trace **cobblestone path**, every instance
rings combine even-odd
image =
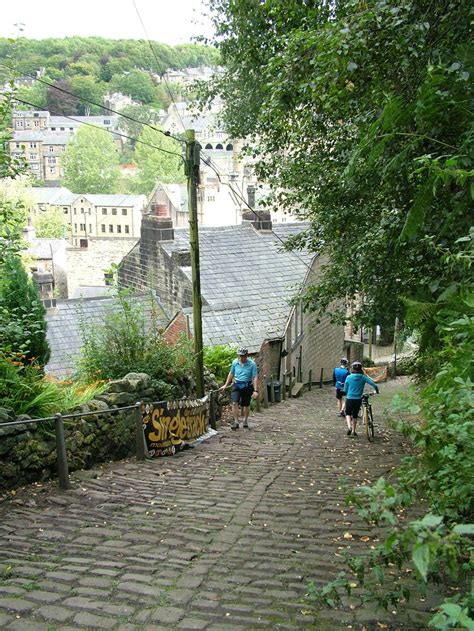
[[[333,388],[313,389],[299,399],[281,403],[251,417],[250,430],[232,431],[225,424],[214,438],[175,457],[140,463],[130,461],[110,464],[90,475],[75,480],[73,491],[61,492],[53,485],[20,492],[16,500],[0,508],[0,629],[28,631],[68,631],[74,629],[154,630],[315,629],[321,630],[356,629],[424,629],[423,601],[412,601],[409,609],[395,615],[361,609],[348,602],[344,610],[315,612],[305,597],[309,581],[326,582],[343,566],[341,550],[350,546],[352,552],[370,546],[376,536],[344,504],[344,493],[337,480],[345,474],[358,484],[390,472],[403,451],[402,440],[382,425],[375,443],[370,445],[362,435],[352,439],[346,436],[344,420],[336,418]]]

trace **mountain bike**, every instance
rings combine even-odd
[[[375,433],[374,424],[374,419],[371,405],[368,399],[372,396],[377,393],[371,392],[373,393],[367,393],[362,395],[362,419],[364,423],[366,434],[370,443],[374,440]]]

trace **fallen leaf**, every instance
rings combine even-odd
[[[345,532],[347,533],[344,533],[344,539],[349,540],[353,539],[353,537],[349,532]]]

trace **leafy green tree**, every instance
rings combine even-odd
[[[48,210],[40,212],[33,220],[33,224],[38,238],[61,239],[67,238],[67,235],[70,228],[68,223],[65,218],[62,209],[56,206],[52,206]]]
[[[472,51],[468,19],[473,7],[465,0],[431,4],[430,11],[413,0],[363,5],[358,1],[301,3],[282,0],[265,3],[211,1],[217,29],[216,43],[226,72],[208,88],[226,99],[225,121],[231,136],[249,138],[248,152],[257,158],[257,174],[273,188],[268,203],[287,208],[312,223],[307,233],[293,240],[293,247],[307,247],[328,257],[321,280],[305,294],[306,307],[321,312],[333,309],[336,299],[344,306],[335,313],[343,320],[347,303],[355,300],[355,320],[366,325],[393,323],[396,316],[404,317],[404,298],[425,302],[442,300],[445,292],[456,292],[459,280],[444,269],[441,253],[454,248],[456,240],[468,234],[472,171]]]
[[[140,136],[144,128],[144,124],[158,125],[159,121],[158,113],[148,106],[140,105],[128,105],[121,110],[121,113],[133,120],[125,118],[120,118],[120,124],[126,135],[136,139]],[[131,144],[134,149],[136,143],[132,140]]]
[[[181,147],[178,142],[146,126],[140,135],[139,140],[145,144],[137,143],[134,156],[136,164],[138,168],[137,192],[142,193],[149,193],[154,187],[159,179],[164,182],[178,182],[184,180],[183,161],[181,157]]]
[[[36,361],[39,365],[44,366],[48,361],[50,352],[46,337],[46,331],[45,310],[35,285],[29,277],[19,256],[13,254],[1,264],[0,299],[0,347],[3,352],[20,353],[26,362]]]
[[[71,83],[67,80],[63,79],[59,79],[46,89],[46,109],[54,115],[72,115],[76,112],[79,105],[79,100],[73,95]]]
[[[110,89],[127,95],[131,97],[136,101],[143,103],[153,103],[155,96],[155,84],[148,74],[139,70],[134,69],[127,73],[113,76],[110,83]]]
[[[79,97],[78,103],[76,107],[76,113],[82,115],[99,114],[101,111],[100,103],[101,105],[105,91],[105,87],[103,83],[97,81],[96,77],[90,76],[76,76],[71,78],[70,83],[72,92]],[[98,104],[96,105],[92,105],[87,101],[91,101]],[[87,99],[83,101],[79,99]]]
[[[103,130],[89,126],[81,126],[67,145],[63,160],[64,170],[64,184],[74,192],[81,193],[113,193],[120,177],[119,162],[118,154],[111,134]]]
[[[16,92],[16,96],[18,99],[26,101],[35,105],[37,109],[45,110],[47,103],[46,85],[35,81],[31,87],[20,87]],[[28,105],[23,105],[18,102],[16,106],[19,109],[33,109]]]

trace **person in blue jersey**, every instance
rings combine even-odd
[[[333,383],[335,387],[336,391],[336,397],[338,409],[338,415],[345,418],[344,409],[344,385],[347,377],[350,373],[348,369],[348,360],[345,358],[341,358],[340,362],[340,366],[334,368],[333,373]]]
[[[378,394],[379,392],[378,386],[374,381],[364,374],[361,362],[356,361],[352,365],[351,374],[345,379],[344,389],[346,393],[346,398],[345,411],[347,424],[348,428],[347,435],[357,436],[356,430],[357,420],[361,405],[363,392],[366,384],[371,385]]]
[[[252,398],[257,398],[258,394],[258,374],[257,367],[254,361],[248,357],[248,348],[240,348],[238,351],[238,357],[233,361],[225,383],[220,389],[223,390],[232,383],[231,394],[233,418],[233,422],[231,428],[235,430],[239,428],[239,410],[242,405],[243,408],[243,427],[248,429],[248,418],[250,410],[250,402]]]

